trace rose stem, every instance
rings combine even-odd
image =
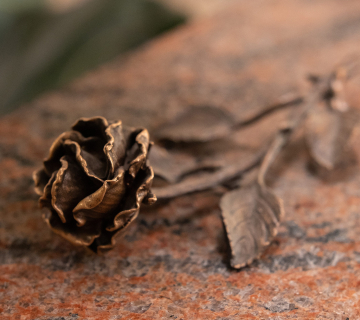
[[[266,107],[257,114],[248,119],[240,121],[232,126],[232,130],[237,130],[241,129],[246,126],[250,125],[258,121],[276,111],[284,108],[299,105],[304,102],[304,98],[300,96],[295,96],[291,94],[290,96],[282,99],[278,102],[270,105]]]

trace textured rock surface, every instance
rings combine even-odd
[[[224,108],[239,120],[249,117],[284,94],[303,91],[306,84],[304,79],[308,72],[327,73],[335,64],[358,51],[360,43],[360,1],[354,0],[343,2],[332,0],[304,1],[258,1],[241,1],[215,17],[184,27],[145,46],[139,50],[88,75],[71,86],[47,95],[0,120],[0,319],[9,319],[254,319],[358,319],[360,315],[360,190],[360,172],[354,164],[340,179],[326,182],[311,174],[307,168],[307,157],[301,137],[295,139],[277,167],[272,169],[271,180],[275,192],[285,200],[286,218],[275,241],[258,262],[238,272],[231,270],[226,263],[226,247],[218,205],[218,194],[206,193],[180,198],[144,211],[125,237],[113,251],[103,256],[97,256],[73,246],[50,232],[43,221],[32,186],[31,174],[45,156],[53,139],[81,116],[101,115],[111,119],[121,119],[128,125],[145,125],[151,130],[174,117],[185,108],[195,105],[211,105]],[[281,115],[276,115],[257,126],[238,132],[235,141],[250,149],[258,145],[272,132]],[[348,99],[353,106],[360,105],[358,76],[351,81]],[[360,156],[360,147],[357,143],[355,152]]]

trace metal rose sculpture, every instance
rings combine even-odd
[[[358,111],[349,106],[345,98],[344,82],[352,75],[345,67],[341,67],[326,76],[311,76],[311,89],[306,96],[292,96],[270,105],[248,119],[236,122],[230,114],[211,106],[192,107],[168,122],[160,124],[154,133],[157,143],[152,150],[150,157],[157,177],[158,187],[152,189],[160,202],[197,192],[213,190],[223,193],[220,203],[221,213],[231,251],[231,267],[238,269],[250,264],[261,256],[277,235],[279,226],[284,214],[283,202],[266,182],[269,170],[289,143],[296,132],[303,128],[306,145],[313,173],[326,176],[344,174],[354,162],[351,149],[353,131],[360,119]],[[96,252],[114,247],[114,236],[120,233],[137,217],[141,202],[153,203],[157,199],[150,190],[154,176],[153,169],[147,164],[150,144],[148,131],[144,129],[123,128],[121,122],[109,123],[102,117],[90,119],[80,119],[71,130],[60,135],[51,148],[49,157],[44,162],[44,168],[34,174],[36,190],[41,196],[39,205],[49,209],[44,218],[53,230],[72,242],[86,246]],[[231,138],[232,134],[278,110],[290,106],[298,107],[284,124],[272,123],[273,136],[254,152],[244,151],[246,148]]]
[[[52,230],[73,243],[86,246],[95,252],[110,250],[115,244],[114,236],[122,233],[126,228],[138,215],[141,203],[145,202],[150,204],[156,201],[156,197],[151,193],[150,189],[154,175],[147,158],[150,146],[149,134],[147,130],[123,127],[121,121],[110,123],[103,117],[96,117],[88,119],[80,119],[72,126],[72,130],[62,133],[55,141],[51,147],[49,157],[45,159],[43,168],[34,173],[35,190],[41,196],[39,202],[41,207],[48,209],[43,217]]]

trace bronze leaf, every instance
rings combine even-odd
[[[155,176],[158,176],[164,179],[170,183],[174,183],[178,181],[185,174],[190,171],[194,170],[198,167],[197,162],[195,157],[190,155],[183,152],[171,152],[157,145],[153,145],[150,151],[149,159],[152,164],[154,170]]]
[[[196,107],[191,107],[177,117],[173,120],[161,126],[155,133],[156,138],[163,140],[168,140],[174,142],[204,142],[221,138],[228,136],[232,129],[234,123],[231,115],[227,113],[223,110],[215,107],[207,106],[200,106]]]
[[[250,263],[261,255],[264,250],[270,243],[276,235],[279,223],[284,213],[282,203],[269,189],[256,183],[249,187],[236,189],[225,194],[221,200],[220,204],[223,218],[232,251],[231,266],[238,269]]]
[[[225,194],[222,198],[220,204],[224,223],[231,250],[231,266],[237,269],[249,264],[255,259],[259,257],[277,234],[278,227],[281,220],[284,215],[282,200],[277,197],[265,184],[265,176],[270,166],[288,140],[294,128],[288,128],[280,131],[269,148],[261,164],[257,178],[250,186],[236,189]]]

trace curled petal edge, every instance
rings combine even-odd
[[[46,185],[49,180],[49,176],[47,174],[44,170],[45,169],[40,169],[33,172],[33,178],[35,186],[35,192],[40,196],[42,196],[44,194],[44,190]],[[45,178],[45,182],[44,180]]]
[[[78,223],[78,227],[83,226],[86,222],[88,218],[83,212],[90,211],[96,215],[91,218],[100,218],[104,213],[112,210],[111,207],[115,208],[122,199],[125,192],[124,178],[125,174],[124,170],[120,169],[117,175],[114,179],[110,180],[106,180],[100,188],[92,194],[88,196],[79,202],[77,206],[73,210],[73,214],[74,218]],[[109,199],[103,203],[106,197],[112,191],[111,197],[112,195],[113,199],[116,193],[117,200],[113,204],[109,204]]]
[[[99,245],[97,248],[97,252],[106,251],[112,249],[116,244],[116,238],[120,236],[127,228],[137,217],[139,213],[140,209],[140,203],[149,195],[152,200],[156,201],[156,197],[150,190],[150,189],[154,175],[153,169],[150,167],[146,167],[149,171],[148,175],[144,183],[142,183],[136,192],[136,203],[135,208],[128,209],[121,212],[116,215],[114,219],[114,225],[111,227],[105,229],[110,232],[114,232],[111,237],[111,243],[104,245]],[[119,218],[125,215],[131,216],[125,223]]]
[[[101,183],[103,183],[103,180],[91,173],[89,169],[86,161],[81,154],[81,150],[80,146],[77,142],[73,141],[65,141],[64,145],[66,145],[70,147],[71,148],[75,147],[75,157],[78,163],[82,168],[86,174],[88,176],[96,180]]]
[[[56,174],[55,179],[52,185],[51,190],[51,204],[54,209],[63,223],[66,223],[66,219],[64,214],[62,210],[57,206],[56,201],[56,195],[58,191],[59,185],[62,183],[64,176],[65,171],[68,169],[68,163],[65,159],[61,159],[62,166],[58,171]]]
[[[43,214],[43,218],[51,230],[65,239],[74,244],[84,246],[90,246],[94,241],[94,240],[100,236],[100,231],[95,235],[85,235],[82,238],[78,232],[74,235],[71,233],[67,232],[63,229],[57,228],[51,224],[50,220],[53,213],[51,210],[47,210],[49,211]]]
[[[143,167],[146,162],[147,156],[148,151],[150,143],[150,138],[149,133],[147,129],[142,129],[137,135],[135,140],[135,144],[136,142],[140,148],[140,154],[134,159],[130,162],[128,170],[130,175],[134,178],[139,170]]]
[[[119,130],[123,131],[122,129],[122,123],[121,121],[117,121],[109,126],[105,131],[106,135],[107,135],[108,141],[105,145],[104,148],[104,152],[109,162],[108,177],[114,174],[115,170],[116,170],[115,163],[115,157],[113,153],[115,146],[115,140],[114,136],[111,131],[116,129],[118,127]],[[123,140],[122,140],[124,147],[122,151],[123,157],[125,157],[126,149],[126,141],[125,141],[123,132],[122,133],[121,131]]]

